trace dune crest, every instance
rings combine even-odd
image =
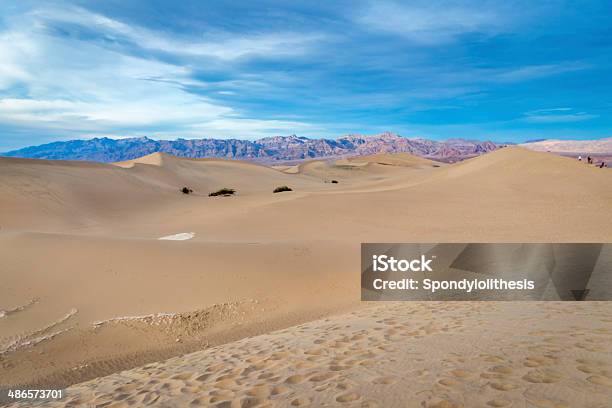
[[[159,152],[150,154],[135,159],[117,162],[111,164],[121,167],[128,168],[133,168],[135,164],[144,164],[156,166],[163,166],[166,161],[171,160],[172,156]]]

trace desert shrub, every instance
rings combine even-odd
[[[331,180],[331,183],[336,184],[339,182],[336,180]]]
[[[184,194],[188,194],[193,193],[193,190],[187,187],[183,187],[180,191]]]
[[[215,196],[230,196],[234,194],[235,192],[235,190],[233,189],[227,188],[223,188],[215,192],[212,192],[208,195],[212,197]]]
[[[282,186],[275,188],[273,191],[273,193],[276,193],[288,191],[293,191],[290,187],[286,186]]]

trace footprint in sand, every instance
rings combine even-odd
[[[374,360],[370,359],[364,359],[366,360],[359,361],[358,364],[359,366],[366,367],[371,367],[377,364],[378,363]]]
[[[502,357],[494,355],[486,354],[481,354],[479,357],[483,359],[483,361],[493,363],[504,363],[505,361]]]
[[[594,384],[610,387],[612,388],[612,379],[606,376],[600,375],[595,375],[588,377],[586,380]]]
[[[489,384],[492,388],[501,391],[509,391],[518,388],[517,385],[510,383],[493,382]]]
[[[316,348],[314,349],[309,349],[304,351],[304,354],[311,355],[321,355],[325,354],[325,350],[322,348]]]
[[[304,376],[300,375],[293,375],[287,378],[286,377],[285,383],[290,384],[298,384],[304,381],[305,380]]]
[[[481,378],[490,379],[502,379],[506,377],[513,372],[512,368],[507,366],[496,366],[491,368],[490,368],[488,372],[485,372],[481,374]]]
[[[512,404],[511,401],[510,401],[503,399],[495,399],[487,402],[487,405],[497,408],[507,407],[511,405]]]
[[[346,370],[350,368],[350,366],[340,365],[330,365],[328,369],[335,372],[342,371]]]
[[[459,404],[446,400],[441,400],[441,401],[427,405],[428,408],[462,408],[463,406]]]
[[[606,367],[606,363],[595,360],[579,359],[575,360],[580,364],[576,366],[576,369],[584,373],[589,374],[596,374],[606,376],[608,376],[608,371],[603,367]]]
[[[210,402],[208,397],[199,397],[194,399],[190,402],[191,407],[192,406],[197,407],[201,406],[205,406]]]
[[[232,379],[222,379],[224,380],[217,381],[214,383],[215,387],[222,389],[231,389],[237,386],[236,380]]]
[[[285,352],[276,352],[274,353],[270,356],[270,360],[275,360],[275,361],[279,360],[283,360],[290,356],[289,352]]]
[[[533,370],[528,372],[523,378],[526,381],[533,383],[554,383],[559,381],[564,377],[559,373],[549,369],[539,369]]]
[[[170,377],[170,379],[181,380],[189,380],[192,376],[193,378],[194,373],[188,372],[184,373],[183,373],[175,375]]]
[[[197,381],[204,382],[210,377],[210,374],[205,374],[207,373],[200,375],[194,379]]]
[[[326,390],[328,389],[333,385],[330,383],[323,383],[323,384],[316,387],[313,389],[317,392],[321,392]]]
[[[291,405],[294,406],[304,406],[310,404],[310,399],[304,397],[300,397],[293,400],[292,399]]]
[[[438,381],[439,384],[448,387],[456,387],[462,384],[458,381],[450,378],[443,378]]]
[[[125,384],[115,389],[115,392],[118,393],[128,393],[133,391],[139,386],[136,384]]]
[[[330,373],[319,373],[314,375],[309,378],[309,381],[314,382],[319,382],[326,381],[336,376],[336,374]]]
[[[270,395],[277,396],[275,395],[280,395],[288,392],[291,390],[290,388],[283,385],[275,385],[277,386],[273,386],[270,391]]]
[[[524,365],[527,367],[531,367],[531,368],[543,366],[551,365],[555,363],[555,358],[551,357],[541,356],[543,357],[527,357],[525,360]]]
[[[248,396],[264,398],[271,394],[270,393],[270,387],[266,385],[261,385],[253,387],[246,391],[246,393]]]
[[[586,365],[580,365],[576,367],[576,369],[584,373],[589,374],[595,374],[600,372],[600,370],[595,367]]]
[[[359,394],[355,392],[347,392],[336,397],[336,401],[339,402],[344,403],[348,403],[356,401],[360,399],[361,398],[360,394]]]
[[[537,400],[531,401],[536,407],[543,408],[569,408],[569,406],[563,403],[559,402],[555,402],[550,400],[544,399],[539,399]]]
[[[394,384],[397,382],[397,378],[392,376],[382,376],[384,377],[380,377],[373,380],[373,383],[379,385],[389,385]]]
[[[473,375],[473,373],[467,370],[460,369],[456,369],[451,371],[451,374],[458,378],[465,378],[469,377]]]
[[[270,371],[266,371],[268,372],[264,372],[258,375],[257,378],[258,379],[260,380],[269,379],[274,376],[274,373]]]
[[[299,370],[308,369],[306,368],[311,368],[316,365],[313,362],[304,360],[306,361],[299,361],[294,364],[295,368]]]
[[[511,367],[507,366],[503,366],[499,365],[501,366],[496,366],[490,369],[491,372],[502,374],[510,374],[514,371],[513,370]]]

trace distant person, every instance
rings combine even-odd
[[[580,156],[578,156],[578,160],[581,161],[582,161],[582,157]]]
[[[588,155],[587,160],[588,164],[592,164],[593,162],[591,157],[589,156]]]

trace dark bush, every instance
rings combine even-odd
[[[293,191],[290,187],[286,186],[282,186],[275,188],[273,191],[273,193],[276,193],[288,191]]]
[[[230,196],[234,194],[236,190],[227,188],[223,188],[215,192],[212,192],[208,195],[212,197],[215,196]]]
[[[331,180],[331,183],[336,184],[339,182],[336,180]]]
[[[193,193],[193,190],[187,187],[183,187],[180,191],[184,194],[189,194]]]

